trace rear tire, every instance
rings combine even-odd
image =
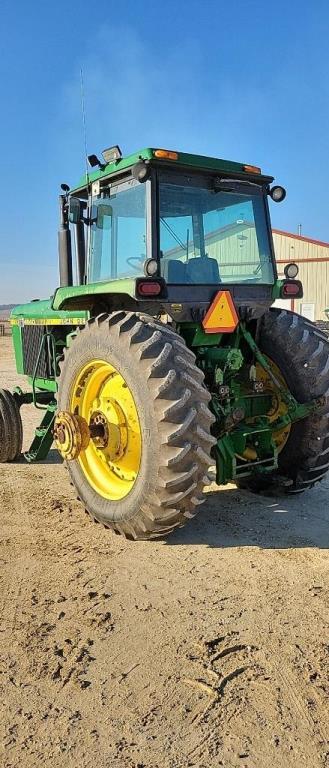
[[[292,425],[289,437],[278,458],[278,470],[270,474],[254,475],[242,479],[236,484],[241,488],[247,488],[255,492],[269,491],[273,492],[282,491],[290,494],[300,493],[322,480],[329,468],[329,337],[309,321],[296,313],[272,308],[263,316],[259,343],[259,347],[279,368],[293,396],[302,404],[320,397],[326,398],[323,407],[304,419]]]
[[[5,463],[15,461],[20,455],[22,451],[23,435],[23,429],[20,411],[14,396],[7,390],[0,390],[0,462]]]
[[[195,357],[178,335],[168,327],[150,318],[129,312],[118,312],[111,315],[103,315],[91,320],[83,330],[79,331],[71,347],[66,350],[59,384],[58,411],[70,411],[74,382],[79,380],[79,374],[91,360],[103,360],[115,367],[133,395],[140,423],[142,447],[140,468],[133,487],[123,498],[110,500],[99,493],[88,481],[82,462],[79,458],[68,463],[68,469],[79,498],[92,518],[128,538],[145,539],[167,534],[195,515],[204,499],[202,492],[207,480],[207,470],[213,462],[209,454],[215,441],[210,432],[214,418],[208,407],[210,395],[203,385],[203,373],[195,366]]]

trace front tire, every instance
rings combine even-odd
[[[195,366],[195,357],[181,338],[167,326],[135,313],[119,312],[94,318],[83,330],[78,332],[62,363],[58,399],[58,412],[72,411],[90,421],[94,418],[92,411],[97,411],[99,421],[108,419],[106,448],[95,440],[77,460],[68,463],[68,468],[78,495],[92,518],[128,538],[143,539],[167,534],[194,516],[203,500],[203,488],[207,481],[207,470],[212,461],[210,452],[215,440],[209,431],[214,419],[208,407],[210,396],[203,384],[203,373]],[[122,429],[120,447],[116,454],[110,439],[118,429]]]

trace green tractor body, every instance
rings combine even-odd
[[[132,539],[164,534],[194,515],[201,501],[209,465],[215,465],[217,484],[235,482],[254,491],[279,486],[291,494],[307,489],[324,476],[329,464],[328,410],[329,362],[327,337],[309,322],[290,312],[270,307],[276,299],[302,297],[302,285],[293,277],[278,280],[267,199],[282,200],[284,189],[270,186],[273,180],[254,166],[165,150],[146,149],[123,159],[117,147],[105,152],[104,164],[92,155],[89,162],[98,169],[85,176],[74,190],[62,185],[59,240],[60,286],[50,299],[19,306],[12,312],[11,321],[18,374],[26,374],[30,385],[27,392],[4,393],[0,406],[4,437],[0,460],[14,460],[21,450],[20,405],[31,402],[45,413],[26,458],[29,462],[44,459],[54,442],[66,462],[79,495],[91,516]]]

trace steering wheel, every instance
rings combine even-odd
[[[143,266],[145,261],[145,256],[141,256],[139,257],[129,257],[127,260],[127,264],[137,271],[138,272],[140,272],[140,270]],[[134,262],[138,262],[137,264]]]

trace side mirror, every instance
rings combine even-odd
[[[69,201],[69,222],[73,224],[77,224],[82,218],[82,206],[81,202],[78,198],[72,197],[71,197]]]
[[[110,229],[111,225],[112,218],[113,212],[113,207],[108,204],[98,204],[97,207],[97,213],[96,224],[97,228],[104,229]]]

